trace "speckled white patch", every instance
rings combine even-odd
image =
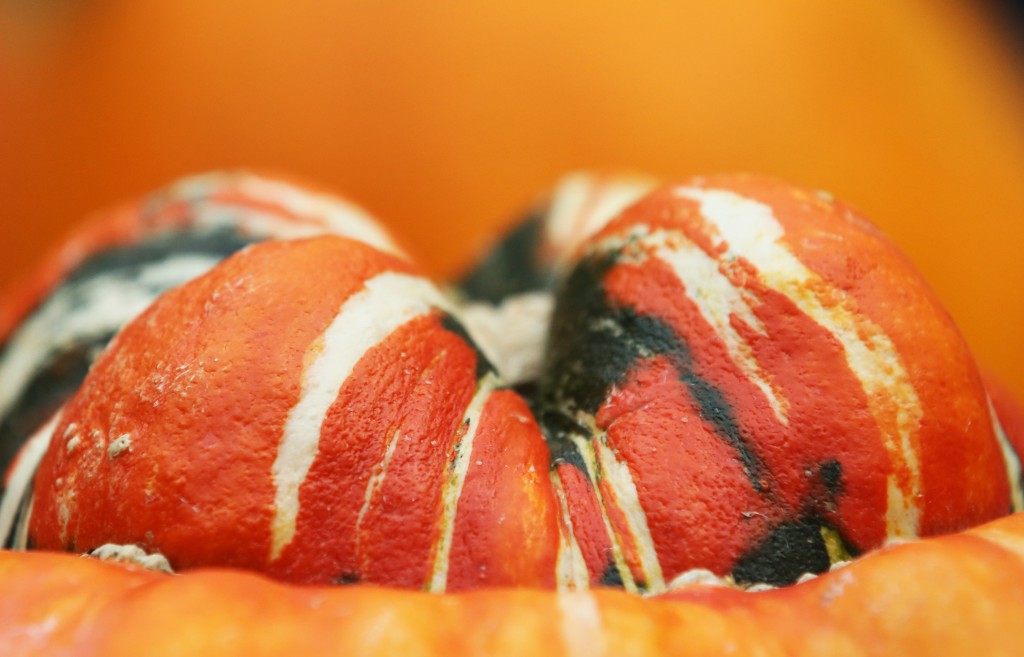
[[[686,571],[678,575],[667,584],[666,591],[675,591],[693,587],[735,588],[733,582],[725,578],[719,576],[707,569],[699,568],[695,568]]]
[[[130,451],[131,447],[131,434],[122,434],[110,443],[107,450],[108,459],[112,460],[116,458],[126,451]]]
[[[89,552],[89,556],[104,561],[136,565],[148,570],[170,574],[174,572],[169,562],[164,555],[157,553],[147,553],[141,547],[134,545],[105,544]]]
[[[842,596],[845,592],[846,587],[855,581],[854,571],[850,570],[842,570],[833,577],[826,580],[828,584],[822,593],[820,599],[820,605],[826,607],[832,604],[834,600]]]

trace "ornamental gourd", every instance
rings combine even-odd
[[[964,342],[934,296],[893,245],[865,220],[827,195],[756,176],[713,176],[660,187],[644,179],[569,178],[459,286],[442,290],[421,275],[384,232],[353,206],[265,178],[238,174],[192,179],[100,221],[74,241],[8,311],[18,322],[0,355],[0,429],[6,450],[32,435],[9,471],[0,527],[10,547],[117,555],[187,573],[158,586],[150,603],[200,620],[171,597],[195,595],[233,606],[251,589],[293,631],[324,624],[327,612],[301,612],[314,602],[371,616],[398,613],[390,631],[470,649],[501,653],[500,646],[447,636],[472,609],[534,625],[521,641],[557,626],[569,651],[670,638],[695,624],[747,622],[776,634],[748,640],[797,649],[786,633],[804,613],[818,619],[823,646],[875,632],[894,647],[932,627],[954,645],[958,630],[940,621],[925,580],[895,592],[884,583],[943,574],[952,593],[975,605],[998,568],[1024,584],[1017,515],[972,533],[890,549],[812,581],[769,593],[753,593],[835,569],[890,542],[958,532],[1022,509],[1019,434],[1004,431]],[[161,575],[121,573],[53,556],[8,554],[0,559],[0,581],[25,601],[0,614],[10,623],[29,623],[35,606],[64,596],[59,581],[78,578],[81,593],[110,604]],[[528,587],[534,592],[477,593],[450,603],[382,590],[289,591],[244,575],[186,574],[201,567],[243,568],[294,584],[375,584],[441,593],[488,587]],[[728,628],[692,636],[693,651],[743,636]],[[906,603],[920,626],[893,630],[882,621]],[[81,627],[116,642],[102,627],[73,614],[53,627]],[[629,599],[596,587],[619,587],[664,601]],[[996,628],[976,635],[997,642],[1011,638]],[[692,584],[703,580],[734,587],[716,592]],[[847,615],[871,601],[861,626]],[[1019,595],[998,613],[1021,613]],[[237,616],[210,621],[222,629],[240,621]],[[339,636],[366,637],[353,623]],[[1013,415],[1013,404],[1000,397],[1000,412]]]

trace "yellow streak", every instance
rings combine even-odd
[[[567,501],[561,479],[555,471],[551,471],[549,475],[554,493],[559,505],[559,544],[556,565],[556,584],[559,591],[568,591],[585,590],[589,588],[589,575],[582,552],[574,533]]]
[[[612,449],[607,446],[606,438],[603,434],[593,439],[596,454],[601,466],[603,476],[614,492],[615,502],[623,513],[637,548],[641,568],[645,576],[646,593],[653,594],[664,592],[666,587],[655,545],[648,526],[645,512],[641,505],[635,483],[627,464],[619,460]]]
[[[496,376],[488,373],[481,381],[478,389],[467,409],[460,427],[466,426],[465,434],[453,446],[454,460],[450,462],[448,469],[449,476],[445,479],[442,489],[442,509],[438,524],[440,530],[435,547],[431,578],[427,586],[428,591],[435,593],[445,593],[450,555],[458,504],[469,468],[475,435],[479,427],[481,415],[488,399],[497,386]]]

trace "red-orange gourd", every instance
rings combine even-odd
[[[923,282],[893,245],[866,221],[828,196],[752,175],[700,178],[651,190],[651,182],[578,176],[562,182],[519,230],[455,290],[441,290],[419,275],[382,232],[349,206],[265,178],[240,175],[194,179],[118,215],[128,239],[95,243],[73,263],[47,269],[52,293],[36,300],[0,354],[8,407],[0,406],[0,439],[18,442],[35,431],[9,473],[0,529],[9,545],[162,561],[183,575],[169,579],[51,555],[5,553],[0,559],[0,585],[13,592],[0,606],[0,628],[27,653],[71,645],[82,654],[111,654],[144,636],[147,650],[211,652],[224,635],[223,654],[331,650],[365,654],[443,650],[452,654],[525,652],[639,654],[844,653],[1013,646],[1009,619],[1024,612],[1024,530],[1018,515],[969,529],[1022,508],[1015,419],[1008,438],[960,335]],[[531,588],[437,597],[379,589],[290,589],[239,573],[186,573],[210,566],[248,569],[293,583],[378,584],[445,593],[497,586]],[[141,311],[99,354],[75,395],[47,384],[80,376],[113,328],[98,320],[111,293],[134,301]],[[891,542],[957,532],[954,536],[899,546],[844,564]],[[185,623],[193,629],[170,641],[158,640],[161,624]],[[42,347],[26,336],[25,327],[44,326]],[[604,585],[656,597],[590,590]]]

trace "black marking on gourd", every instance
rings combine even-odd
[[[34,543],[29,533],[25,530],[25,525],[29,520],[29,511],[32,505],[33,499],[33,488],[34,476],[33,481],[26,488],[21,500],[18,503],[18,508],[8,536],[4,537],[3,543],[0,547],[4,549],[26,550],[33,549]],[[20,534],[26,535],[26,545],[20,545],[17,543],[17,539]]]
[[[630,306],[614,304],[608,299],[602,284],[604,277],[615,263],[617,252],[584,257],[575,267],[558,294],[540,389],[541,404],[548,409],[558,409],[569,415],[579,411],[594,415],[613,386],[621,383],[639,359],[663,356],[668,358],[697,404],[701,415],[736,452],[755,490],[763,493],[765,469],[762,462],[747,443],[737,422],[732,407],[721,391],[694,371],[692,355],[688,344],[661,319],[640,313]]]
[[[158,233],[141,242],[112,246],[89,257],[64,279],[62,286],[82,281],[105,274],[135,267],[142,268],[170,257],[189,254],[218,256],[225,257],[259,240],[253,237],[243,235],[230,225],[224,227],[169,231]]]
[[[69,295],[69,313],[80,311],[85,302],[79,291],[95,279],[107,276],[115,276],[138,283],[139,287],[148,289],[154,296],[165,291],[167,286],[155,284],[144,285],[139,279],[147,268],[168,258],[191,255],[225,257],[254,242],[254,238],[240,234],[234,227],[225,227],[186,231],[165,231],[138,243],[113,246],[90,256],[64,278],[60,286],[35,306],[25,321],[41,311],[49,300],[59,292]],[[73,395],[83,381],[94,358],[114,335],[106,334],[101,336],[86,336],[63,345],[55,345],[57,350],[22,390],[6,415],[0,418],[0,472],[4,472],[17,452],[28,438],[66,401]],[[0,360],[6,356],[12,335],[0,349]]]
[[[843,480],[843,471],[841,463],[833,458],[805,466],[804,471],[809,480],[809,488],[801,502],[799,510],[792,512],[794,516],[804,517],[827,518],[837,510],[839,499],[845,492],[845,486]]]
[[[497,372],[494,366],[468,333],[463,324],[453,316],[447,313],[441,313],[440,318],[441,326],[446,330],[458,336],[469,346],[473,349],[476,357],[476,377],[478,381],[488,374],[493,374]]]
[[[589,476],[587,468],[577,446],[570,437],[574,435],[585,437],[587,434],[585,430],[565,415],[551,410],[540,417],[540,425],[550,452],[550,466],[552,470],[562,463],[570,465],[576,468],[586,476]]]
[[[358,585],[362,580],[361,576],[357,573],[342,573],[333,579],[331,583],[335,585]]]
[[[823,518],[836,510],[838,498],[844,494],[842,465],[837,459],[828,459],[808,468],[807,473],[814,479],[797,518],[785,521],[774,527],[766,537],[738,560],[732,572],[733,577],[740,583],[766,583],[778,586],[790,584],[806,573],[822,573],[832,565],[825,533],[829,533],[837,543],[833,549],[853,557],[860,555],[860,550]]]
[[[783,523],[777,526],[757,545],[741,557],[732,570],[733,578],[740,583],[765,583],[777,586],[792,584],[802,575],[808,572],[819,573],[827,571],[831,564],[825,541],[821,531],[822,523],[815,517]]]
[[[6,415],[0,419],[0,473],[5,471],[25,441],[33,434],[75,393],[88,372],[94,358],[111,339],[113,335],[106,335],[80,343],[67,346],[34,375]]]
[[[527,402],[535,419],[540,415],[535,404],[538,393],[538,383],[534,380],[530,381],[526,381],[512,385],[510,389],[517,393]]]
[[[833,498],[840,496],[844,493],[845,488],[842,479],[842,466],[837,459],[830,459],[820,464],[818,472],[822,481],[829,493]]]
[[[623,588],[624,584],[621,574],[615,561],[611,559],[606,566],[598,583],[603,586]]]
[[[140,242],[114,245],[91,255],[65,276],[49,295],[39,300],[26,315],[25,321],[37,312],[57,291],[69,289],[97,277],[117,273],[127,276],[139,275],[146,267],[171,257],[185,255],[216,256],[225,257],[259,240],[255,237],[243,235],[230,225],[221,227],[185,230],[169,230],[152,235]],[[4,344],[0,344],[0,356],[5,350],[12,335],[6,335]]]
[[[552,285],[553,271],[550,265],[540,260],[540,248],[543,238],[544,225],[548,210],[547,206],[540,206],[531,212],[512,229],[472,271],[462,278],[458,286],[468,299],[496,304],[509,297],[519,294],[549,289]]]

